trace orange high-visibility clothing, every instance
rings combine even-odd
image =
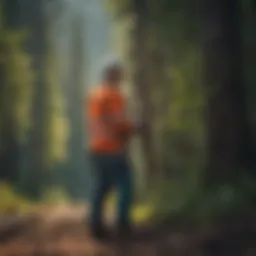
[[[89,101],[88,111],[89,121],[89,141],[91,150],[95,152],[108,153],[115,153],[122,152],[125,147],[125,142],[124,137],[127,138],[131,135],[133,128],[131,123],[127,120],[126,113],[126,105],[124,95],[117,89],[110,88],[102,86],[96,89],[90,96]]]

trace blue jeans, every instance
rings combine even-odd
[[[93,192],[92,197],[92,211],[91,216],[92,226],[96,228],[102,226],[102,217],[103,205],[106,197],[110,189],[112,188],[116,189],[118,197],[118,215],[117,213],[118,221],[118,225],[121,226],[130,224],[130,208],[132,200],[132,182],[131,171],[127,160],[124,155],[108,155],[92,154],[92,162],[94,166],[94,174],[95,180]]]

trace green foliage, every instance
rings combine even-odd
[[[199,26],[200,22],[199,19],[200,15],[196,15],[198,10],[196,5],[192,2],[188,0],[172,1],[165,0],[161,0],[151,6],[152,10],[151,11],[153,18],[156,24],[156,28],[161,39],[165,41],[165,43],[171,43],[175,53],[180,52],[182,53],[185,49],[197,40],[199,35]]]
[[[70,203],[71,201],[71,199],[64,189],[59,187],[54,187],[52,188],[48,188],[45,192],[41,202],[43,203],[50,204],[61,204]]]
[[[0,217],[2,213],[3,214],[14,214],[27,213],[34,210],[35,209],[39,206],[47,204],[47,205],[52,204],[66,204],[71,202],[71,200],[64,189],[59,187],[48,188],[45,192],[41,200],[36,202],[33,202],[22,196],[16,193],[14,188],[9,185],[10,184],[4,183],[0,183],[0,193],[1,197],[0,206]]]
[[[168,181],[162,184],[152,201],[155,210],[154,213],[154,217],[159,220],[176,218],[202,222],[206,223],[212,221],[224,219],[230,217],[237,217],[252,213],[255,211],[256,190],[255,181],[249,178],[244,177],[235,184],[231,185],[222,185],[209,189],[205,189],[203,190],[198,187],[192,190],[184,187],[181,182],[176,182]]]
[[[117,18],[122,17],[126,14],[132,11],[132,1],[130,0],[120,0],[122,1],[114,0],[105,0],[107,9],[108,9],[113,16]]]
[[[166,120],[167,120],[165,130],[165,152],[169,152],[166,156],[167,161],[169,161],[168,166],[176,170],[179,165],[179,171],[189,170],[189,172],[201,168],[198,164],[195,165],[196,162],[200,163],[204,154],[204,148],[205,138],[204,125],[202,116],[204,107],[202,84],[200,78],[200,73],[201,64],[200,53],[194,49],[190,49],[182,59],[177,64],[170,67],[169,70],[169,78],[171,82],[171,86],[169,88],[169,92],[170,98]]]
[[[31,67],[31,57],[24,50],[23,46],[28,36],[27,31],[21,30],[11,30],[6,27],[2,13],[0,13],[1,20],[0,29],[0,61],[2,76],[2,81],[0,95],[0,130],[3,130],[5,126],[13,125],[11,126],[15,128],[17,139],[24,139],[27,131],[31,124],[31,118],[30,114],[31,100],[35,75]]]
[[[249,190],[250,185],[244,183],[233,187],[227,186],[206,191],[202,191],[199,183],[200,174],[204,167],[204,162],[206,158],[206,142],[207,136],[204,124],[205,120],[204,112],[206,108],[206,97],[202,80],[202,51],[201,46],[202,26],[201,22],[202,14],[196,3],[188,0],[174,1],[167,0],[153,1],[148,0],[147,3],[149,8],[147,22],[143,29],[147,34],[144,39],[147,57],[150,61],[155,52],[164,57],[163,66],[159,67],[158,63],[153,61],[145,68],[148,80],[152,85],[147,87],[150,92],[153,112],[157,112],[156,116],[150,116],[154,126],[160,126],[156,131],[157,138],[154,142],[154,148],[158,148],[158,144],[162,143],[163,149],[160,155],[169,174],[167,184],[161,182],[154,192],[153,204],[158,212],[168,214],[175,211],[186,212],[199,218],[222,215],[241,210],[247,211],[252,205],[255,191]],[[123,57],[127,64],[133,70],[137,63],[132,63],[130,54],[136,47],[133,42],[133,36],[132,32],[136,27],[136,19],[133,19],[135,12],[133,5],[134,1],[122,0],[124,1],[113,0],[108,2],[112,15],[121,19],[114,20],[114,25],[120,29],[121,36],[114,41],[124,52]],[[254,112],[255,106],[255,73],[255,62],[252,56],[255,46],[254,33],[255,17],[252,6],[252,1],[243,1],[247,13],[244,17],[245,72],[249,86],[248,95],[252,116],[252,120],[256,125]],[[124,23],[129,21],[129,28]],[[158,77],[154,81],[152,77]]]
[[[25,212],[29,210],[31,205],[30,204],[26,199],[21,196],[16,194],[12,187],[7,184],[3,183],[0,183],[0,193],[1,197],[0,204],[0,214],[6,213],[7,214],[14,213],[18,213]]]
[[[245,183],[234,186],[221,186],[216,188],[209,191],[202,191],[198,194],[197,198],[191,199],[190,204],[187,205],[187,209],[183,209],[192,217],[200,219],[209,219],[224,218],[230,216],[238,216],[244,214],[249,213],[255,210],[254,203],[256,196],[256,191],[250,188],[246,187]]]
[[[49,175],[43,172],[49,170],[53,170],[56,164],[64,160],[66,156],[66,144],[68,132],[68,124],[64,114],[64,98],[61,91],[59,63],[56,51],[51,44],[47,45],[47,51],[43,70],[32,70],[32,61],[40,61],[35,56],[31,56],[25,50],[25,45],[29,39],[29,32],[24,29],[10,29],[6,23],[3,10],[0,10],[0,71],[1,75],[0,88],[0,150],[1,152],[10,146],[9,138],[7,135],[10,128],[12,132],[11,135],[18,142],[26,143],[31,146],[22,156],[30,155],[26,162],[30,166],[22,166],[18,177],[15,177],[18,185],[22,191],[30,190],[31,197],[36,194],[35,192],[41,183],[49,183]],[[25,140],[28,130],[42,139],[40,150],[37,143],[35,143],[36,148],[34,148],[34,137],[29,143]],[[43,101],[35,101],[37,90],[42,92]],[[49,35],[48,41],[54,41],[53,35]],[[34,113],[40,113],[40,115],[32,115],[32,109]],[[39,73],[44,73],[43,77],[39,77]],[[31,167],[33,161],[39,161]],[[39,68],[42,63],[35,63]],[[13,170],[16,176],[19,171]],[[35,170],[34,166],[41,167]],[[41,181],[46,177],[46,181]]]

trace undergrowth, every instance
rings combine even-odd
[[[189,220],[203,223],[212,220],[224,218],[231,216],[241,216],[248,213],[252,213],[256,211],[256,183],[255,179],[245,178],[234,184],[221,185],[208,189],[201,189],[199,185],[192,191],[183,187],[181,181],[166,181],[162,186],[152,193],[148,199],[144,202],[135,203],[132,209],[132,216],[135,223],[139,223],[153,220],[160,221],[165,219],[176,220]],[[30,212],[33,208],[43,204],[51,205],[62,204],[68,204],[72,202],[65,190],[56,187],[46,191],[42,200],[36,203],[28,200],[20,195],[16,194],[12,187],[4,183],[0,183],[0,193],[1,197],[0,204],[0,214],[19,213]],[[106,204],[106,208],[110,213],[115,212],[118,198],[114,190],[109,196]]]
[[[155,209],[154,214],[155,218],[162,220],[163,219],[177,219],[204,222],[230,217],[237,217],[256,212],[256,208],[255,204],[256,200],[256,180],[249,177],[246,177],[233,184],[220,185],[207,189],[202,189],[198,186],[194,191],[186,191],[183,189],[181,184],[175,186],[170,182],[168,187],[163,190],[162,194],[160,193],[154,200],[154,207]],[[171,199],[176,197],[176,200]]]

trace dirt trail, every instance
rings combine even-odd
[[[150,256],[194,256],[228,255],[249,256],[256,256],[256,246],[251,246],[238,252],[235,246],[233,252],[229,250],[230,254],[222,254],[212,245],[208,245],[213,247],[207,250],[202,245],[200,237],[194,230],[190,230],[174,229],[162,227],[154,230],[149,227],[136,227],[137,238],[132,240],[122,241],[115,237],[104,243],[100,243],[92,240],[88,231],[86,217],[87,213],[84,207],[66,206],[60,206],[60,207],[40,209],[36,219],[26,224],[26,228],[23,227],[23,231],[9,239],[0,241],[0,255],[3,256],[93,256]],[[107,223],[112,223],[114,218],[109,218]],[[225,248],[221,250],[225,252]]]

